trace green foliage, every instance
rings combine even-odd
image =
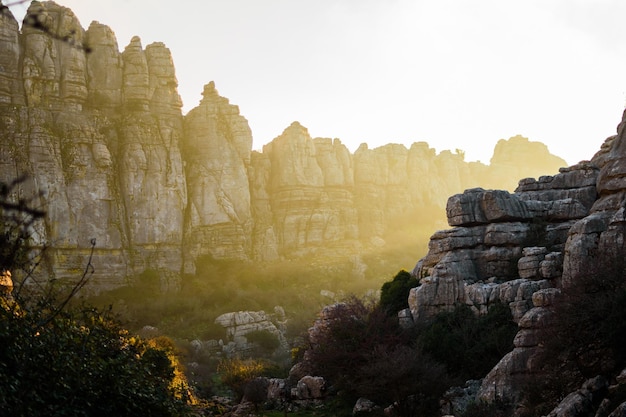
[[[160,293],[161,286],[159,272],[153,269],[147,269],[138,275],[134,283],[134,287],[141,291],[144,295],[149,296],[154,296]]]
[[[380,299],[380,306],[391,315],[395,315],[399,311],[408,308],[408,298],[411,288],[417,287],[419,284],[418,280],[405,270],[401,270],[396,275],[392,280],[393,281],[386,282],[382,285]]]
[[[68,312],[52,313],[44,299],[27,309],[14,304],[13,308],[0,309],[0,409],[2,415],[25,416],[144,415],[149,416],[186,416],[186,392],[182,386],[172,386],[174,371],[166,351],[148,345],[140,339],[131,336],[117,321],[97,310],[89,308]]]
[[[513,339],[517,331],[517,327],[513,321],[509,307],[501,303],[496,303],[490,307],[487,315],[477,317],[467,305],[459,305],[451,312],[441,313],[435,317],[434,321],[422,329],[419,335],[419,343],[425,351],[440,363],[445,364],[450,373],[456,376],[463,381],[469,379],[478,379],[484,377],[501,358],[513,348]]]

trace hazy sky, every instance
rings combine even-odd
[[[564,158],[570,165],[593,156],[607,136],[614,134],[626,102],[626,37],[623,30],[626,2],[620,0],[185,0],[57,0],[74,11],[86,29],[93,19],[110,26],[116,34],[121,51],[135,34],[141,37],[143,46],[159,40],[167,44],[173,55],[185,112],[198,105],[204,85],[213,79],[220,94],[239,106],[253,132],[255,149],[274,139],[295,119],[308,128],[311,136],[340,138],[353,152],[363,141],[374,147],[393,142],[407,144],[424,140],[437,150],[463,149],[468,161],[479,160],[488,163],[497,140],[519,134],[547,144],[551,152]],[[24,13],[25,5],[11,8],[18,18]]]

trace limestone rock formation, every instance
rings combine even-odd
[[[22,175],[26,176],[14,198],[31,198],[48,212],[46,218],[34,227],[35,244],[48,247],[42,277],[73,279],[82,271],[95,238],[94,259],[95,273],[88,288],[97,291],[127,284],[144,270],[157,270],[162,277],[163,289],[175,289],[180,273],[193,273],[199,262],[225,260],[242,262],[306,259],[312,263],[343,262],[354,265],[354,276],[362,276],[368,266],[362,257],[370,251],[394,251],[444,225],[442,211],[448,196],[483,184],[506,189],[505,177],[488,165],[465,162],[462,152],[444,151],[438,154],[423,141],[408,148],[395,143],[371,150],[364,144],[352,155],[339,139],[312,138],[306,128],[295,122],[259,152],[252,152],[252,132],[237,106],[218,94],[213,81],[205,86],[202,102],[184,117],[172,55],[160,41],[143,47],[140,37],[132,37],[120,53],[114,32],[104,24],[93,21],[85,31],[72,11],[53,2],[32,2],[26,18],[37,23],[20,27],[6,7],[0,14],[0,179],[7,183]],[[522,138],[499,142],[495,159],[499,170],[509,169],[516,173],[529,161],[517,161],[510,155],[526,155],[533,149],[542,153],[534,159],[547,161],[542,171],[555,171],[562,164],[543,147]],[[540,210],[554,217],[570,217],[584,209],[573,194],[556,201],[525,205],[531,215]]]
[[[428,254],[418,262],[413,272],[420,280],[420,286],[411,290],[409,298],[410,311],[414,319],[429,318],[441,311],[449,310],[460,304],[469,304],[478,314],[486,312],[489,305],[497,300],[508,303],[520,329],[514,340],[514,349],[501,360],[485,378],[478,393],[478,399],[490,401],[497,399],[516,400],[524,383],[533,377],[541,377],[540,355],[546,341],[540,338],[548,334],[542,330],[553,325],[553,303],[562,290],[585,280],[599,266],[612,264],[623,257],[626,234],[624,210],[626,198],[626,134],[623,120],[616,135],[608,138],[598,153],[589,161],[583,161],[571,167],[561,168],[557,175],[521,180],[514,193],[472,188],[449,198],[447,206],[448,223],[454,228],[435,232],[430,241]],[[586,415],[584,410],[596,409],[607,384],[593,379],[566,398],[550,415]]]
[[[263,311],[240,311],[222,314],[215,319],[215,323],[221,325],[226,329],[227,339],[237,344],[244,345],[247,343],[246,335],[252,332],[267,332],[275,336],[285,348],[287,346],[284,332],[279,329],[281,327],[281,321],[284,321],[284,313],[272,316],[267,314]]]
[[[409,305],[415,318],[428,317],[461,303],[484,307],[497,299],[518,305],[512,310],[518,319],[525,311],[523,305],[529,306],[532,290],[523,290],[521,295],[511,298],[503,298],[491,289],[489,297],[483,295],[486,289],[497,288],[520,279],[530,283],[535,290],[558,284],[563,266],[560,262],[566,255],[565,245],[572,226],[589,214],[596,197],[595,188],[591,185],[598,176],[598,169],[590,161],[568,168],[563,168],[556,176],[542,177],[538,180],[522,180],[516,192],[512,194],[505,191],[470,189],[449,198],[446,210],[449,224],[455,228],[436,232],[431,238],[428,254],[418,262],[413,272],[421,281],[422,285],[412,290]],[[475,291],[476,285],[480,285],[481,291]]]
[[[220,259],[247,259],[250,252],[250,236],[252,228],[252,221],[250,207],[250,194],[247,173],[252,143],[252,136],[246,120],[239,113],[238,107],[231,104],[218,94],[212,81],[205,87],[200,105],[189,112],[185,120],[184,154],[186,163],[186,176],[188,180],[189,202],[187,209],[186,239],[187,255],[193,260],[202,255]]]

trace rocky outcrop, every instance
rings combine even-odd
[[[285,337],[286,327],[286,321],[285,314],[282,308],[277,306],[273,315],[266,314],[264,311],[243,311],[226,313],[219,316],[215,319],[215,323],[225,327],[227,340],[223,341],[232,345],[228,349],[235,351],[243,351],[249,348],[247,337],[250,333],[264,332],[268,333],[277,339],[284,350],[288,345]]]
[[[446,211],[451,229],[435,232],[430,241],[428,254],[418,262],[413,272],[420,280],[420,285],[412,290],[408,301],[413,319],[427,319],[441,311],[449,310],[460,304],[467,304],[479,314],[486,312],[490,304],[496,301],[508,303],[520,328],[514,340],[514,349],[501,360],[484,379],[477,396],[481,400],[518,400],[522,387],[533,378],[541,378],[541,356],[548,328],[553,325],[553,304],[562,290],[583,281],[599,267],[608,268],[622,258],[626,236],[624,209],[626,200],[626,134],[623,121],[619,126],[617,135],[607,139],[598,153],[592,159],[560,170],[557,175],[521,180],[514,193],[481,189],[471,189],[449,198]],[[595,378],[587,382],[580,390],[569,395],[550,415],[593,415],[605,393],[607,384]],[[605,416],[612,410],[607,408]]]
[[[520,318],[531,306],[530,302],[533,292],[540,289],[558,285],[563,273],[563,263],[566,257],[565,245],[575,224],[588,216],[597,197],[594,185],[600,170],[591,162],[584,162],[573,167],[563,168],[554,176],[522,180],[514,193],[498,190],[471,189],[449,198],[446,209],[449,224],[455,228],[436,232],[430,239],[428,254],[417,263],[413,274],[421,279],[421,285],[410,292],[409,305],[415,319],[430,317],[440,311],[449,309],[460,303],[466,303],[481,311],[497,300],[510,304],[516,318]]]
[[[191,111],[185,119],[185,130],[184,151],[186,166],[185,172],[188,180],[189,198],[185,231],[188,265],[193,265],[194,260],[201,256],[208,256],[219,259],[247,259],[250,253],[250,238],[252,227],[250,193],[248,185],[247,168],[250,162],[250,152],[252,144],[252,136],[246,120],[239,113],[238,107],[230,104],[228,100],[218,95],[213,82],[205,86],[201,104]]]
[[[179,274],[194,272],[198,262],[225,260],[242,262],[305,258],[313,264],[344,262],[354,265],[354,276],[362,276],[367,266],[362,257],[371,250],[389,251],[440,226],[444,219],[440,214],[448,196],[479,185],[510,188],[503,170],[510,169],[516,174],[527,164],[526,176],[538,175],[539,166],[510,157],[538,150],[541,172],[555,170],[565,163],[534,142],[518,138],[499,142],[494,160],[498,168],[464,161],[462,152],[444,151],[438,154],[423,141],[408,148],[395,143],[371,150],[364,144],[352,155],[338,139],[312,138],[306,128],[295,122],[260,152],[252,152],[252,132],[238,108],[218,93],[213,82],[206,85],[201,103],[183,117],[172,55],[162,42],[143,46],[139,37],[133,37],[120,54],[115,36],[109,27],[93,21],[85,31],[72,11],[52,2],[32,2],[26,19],[37,24],[24,25],[22,31],[7,8],[0,13],[0,67],[0,181],[9,182],[23,174],[29,179],[21,183],[14,198],[33,198],[48,214],[35,228],[35,244],[47,247],[42,277],[73,278],[82,271],[94,240],[94,274],[89,286],[94,291],[127,284],[132,277],[148,269],[159,271],[164,289],[176,289]],[[553,216],[571,216],[582,208],[565,200],[528,206],[529,214],[543,210]]]

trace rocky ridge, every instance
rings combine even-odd
[[[409,300],[410,310],[399,313],[402,321],[429,318],[441,311],[449,311],[459,304],[467,304],[478,313],[485,312],[491,303],[503,302],[509,305],[519,329],[514,341],[514,349],[502,359],[484,379],[477,393],[476,399],[487,401],[518,399],[522,389],[531,378],[541,378],[540,357],[545,341],[540,330],[553,324],[553,306],[563,290],[586,279],[589,271],[623,256],[623,243],[626,237],[624,226],[626,197],[626,148],[625,113],[616,135],[609,137],[592,159],[560,170],[557,175],[522,179],[514,193],[474,188],[448,198],[446,209],[450,229],[438,231],[431,237],[428,254],[418,262],[412,273],[420,279],[420,286],[411,290]],[[610,383],[602,375],[587,381],[580,389],[566,397],[549,416],[572,416],[593,415]],[[601,415],[623,415],[624,404],[611,404],[605,399]]]
[[[563,167],[564,161],[550,154],[544,146],[518,136],[498,143],[490,165],[465,162],[461,153],[437,152],[422,141],[409,147],[392,144],[371,150],[364,144],[353,154],[337,139],[311,138],[306,128],[295,122],[259,152],[252,151],[252,132],[237,106],[218,94],[213,82],[206,85],[201,103],[183,117],[171,52],[160,42],[143,47],[139,37],[133,37],[121,53],[111,28],[93,21],[85,31],[72,11],[53,2],[32,2],[28,16],[35,16],[47,31],[26,25],[21,29],[7,8],[0,13],[0,67],[0,181],[8,182],[23,175],[28,179],[15,190],[15,199],[35,196],[48,213],[35,232],[36,244],[47,246],[45,273],[56,278],[75,277],[83,268],[95,238],[94,259],[95,273],[90,285],[94,291],[127,284],[129,278],[149,269],[160,271],[162,289],[177,288],[180,273],[193,273],[199,260],[272,261],[280,259],[302,259],[353,260],[356,275],[363,272],[362,254],[391,247],[405,237],[433,231],[448,196],[471,187],[513,188],[517,177],[502,175],[508,169],[529,176]],[[513,158],[511,154],[531,155],[536,164]]]

